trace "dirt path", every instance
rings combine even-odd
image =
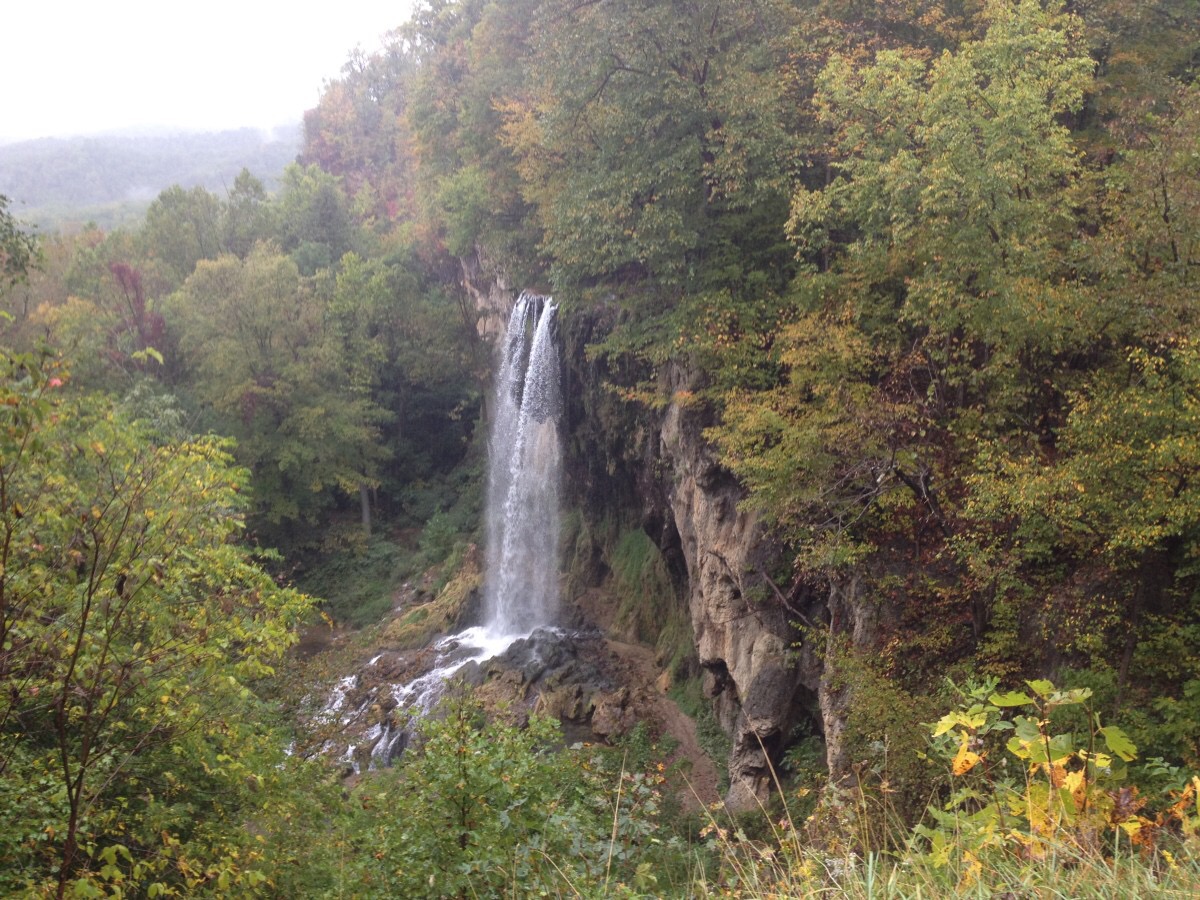
[[[679,799],[685,809],[694,811],[720,800],[720,775],[715,764],[699,745],[694,720],[686,715],[671,698],[655,686],[659,675],[652,648],[610,640],[606,640],[606,646],[622,680],[627,684],[635,700],[637,715],[661,733],[674,739],[678,744],[671,761],[685,759],[691,762],[690,772],[681,773],[678,788]]]

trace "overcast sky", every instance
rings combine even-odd
[[[158,125],[205,130],[249,126],[265,127],[299,121],[303,112],[316,104],[323,82],[337,76],[353,48],[376,49],[383,34],[408,20],[414,0],[106,0],[12,0],[0,16],[0,141],[82,134],[133,127]]]

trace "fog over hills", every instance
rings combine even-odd
[[[245,167],[272,189],[285,166],[298,155],[302,130],[299,123],[268,130],[249,128],[204,133],[143,129],[69,138],[44,138],[0,145],[0,193],[12,199],[12,211],[20,218],[43,229],[67,228],[90,220],[107,227],[135,219],[161,190],[175,184],[188,188],[199,186],[222,194]]]

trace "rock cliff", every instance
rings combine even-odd
[[[668,465],[670,486],[667,494],[670,518],[686,563],[688,608],[699,662],[704,672],[704,694],[713,701],[719,721],[732,740],[727,805],[736,810],[754,809],[766,797],[772,783],[768,763],[776,762],[794,724],[813,713],[820,674],[818,659],[802,641],[786,599],[767,573],[779,564],[780,548],[767,538],[756,515],[738,508],[744,494],[734,478],[717,463],[702,431],[708,423],[706,408],[691,401],[693,384],[685,371],[673,369],[668,377],[672,399],[661,418],[657,434],[661,457]]]

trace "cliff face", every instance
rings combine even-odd
[[[848,597],[789,596],[768,574],[780,567],[782,550],[767,537],[757,516],[738,507],[744,495],[734,478],[720,466],[703,433],[711,421],[711,410],[692,400],[696,377],[681,367],[669,366],[660,374],[660,390],[672,399],[664,408],[650,409],[616,399],[606,383],[615,375],[587,356],[584,349],[611,328],[612,315],[603,311],[570,314],[563,317],[565,395],[567,399],[568,499],[587,520],[619,519],[637,523],[657,546],[684,602],[705,693],[730,740],[728,805],[735,810],[753,809],[772,789],[768,761],[776,762],[794,726],[803,719],[835,738],[844,697],[823,682],[822,649],[803,643],[796,622],[825,622],[831,605],[846,606]],[[469,288],[481,311],[481,334],[492,337],[516,294],[503,285],[484,281]],[[591,578],[602,582],[608,570],[602,561],[590,568]],[[469,282],[484,270],[476,265],[463,268]]]
[[[462,285],[476,311],[476,328],[482,339],[493,344],[504,335],[509,317],[518,292],[511,289],[503,275],[495,272],[495,268],[482,251],[478,250],[474,255],[459,260],[462,272]]]
[[[730,474],[720,467],[703,435],[708,413],[690,402],[688,374],[676,369],[670,373],[673,399],[662,416],[657,434],[661,456],[670,474],[667,495],[670,519],[686,563],[688,604],[697,654],[704,673],[705,695],[712,699],[719,720],[732,741],[727,804],[735,810],[753,809],[769,792],[771,784],[768,761],[775,762],[794,724],[812,713],[820,676],[819,660],[801,640],[784,598],[768,573],[779,564],[780,549],[766,538],[756,515],[738,509],[744,493]]]

